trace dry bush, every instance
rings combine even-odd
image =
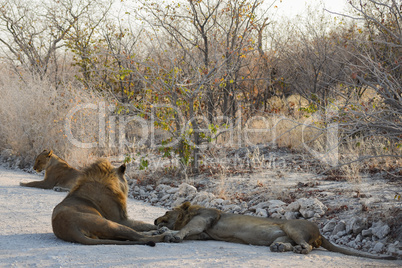
[[[303,116],[303,112],[299,109],[302,108],[304,108],[308,106],[309,105],[309,101],[303,97],[297,94],[295,94],[288,96],[286,100],[287,114],[289,114],[294,116],[297,118],[299,118]]]
[[[293,149],[303,149],[303,142],[311,146],[312,142],[322,141],[318,139],[326,131],[320,126],[316,124],[321,122],[315,119],[312,120],[308,119],[300,108],[307,107],[309,103],[306,99],[299,95],[295,94],[284,99],[274,96],[267,101],[272,109],[272,113],[261,113],[253,117],[249,118],[243,132],[243,139],[246,145],[254,145],[271,143],[281,147],[285,147]]]
[[[340,148],[341,158],[341,162],[346,165],[341,168],[349,174],[353,171],[350,177],[353,178],[353,174],[357,174],[363,172],[375,173],[382,170],[400,172],[401,162],[400,160],[392,155],[402,155],[402,147],[391,146],[390,141],[384,137],[374,136],[369,138],[365,137],[355,138],[350,138],[344,141]],[[391,172],[389,176],[392,176]]]
[[[270,98],[266,101],[268,106],[269,108],[270,106],[271,111],[276,112],[283,111],[286,105],[284,100],[279,97],[275,96]]]
[[[87,149],[76,147],[68,140],[65,129],[66,116],[71,109],[83,103],[97,103],[103,99],[80,88],[75,88],[67,84],[56,87],[47,80],[29,76],[22,79],[3,67],[0,82],[1,97],[0,102],[0,116],[1,120],[0,137],[0,152],[6,151],[19,159],[19,167],[25,168],[31,165],[36,155],[44,149],[53,149],[55,153],[73,164],[84,164],[90,161],[92,155],[97,153],[92,149]],[[77,140],[93,139],[98,134],[98,124],[95,116],[96,110],[82,111],[77,112],[71,119],[72,131]]]
[[[255,133],[247,131],[244,135],[247,135],[246,141],[254,145],[271,143],[281,147],[285,147],[293,149],[303,149],[303,142],[307,144],[318,141],[321,142],[320,137],[325,132],[314,124],[311,124],[310,121],[306,122],[306,118],[294,119],[283,116],[273,115],[272,114],[267,117],[260,117],[250,121],[248,128],[259,132]]]

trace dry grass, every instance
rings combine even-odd
[[[307,144],[317,140],[324,132],[309,121],[306,121],[306,118],[294,119],[288,117],[272,114],[267,117],[259,117],[249,121],[247,128],[244,132],[244,140],[251,145],[266,144],[271,143],[281,147],[285,147],[293,149],[303,149],[303,142]]]
[[[31,165],[35,156],[44,149],[53,149],[58,155],[75,165],[84,165],[93,158],[96,153],[93,149],[84,149],[73,146],[68,140],[64,126],[67,119],[66,116],[71,109],[83,103],[90,103],[97,104],[102,99],[82,89],[73,87],[68,84],[61,85],[57,88],[45,79],[40,80],[30,76],[24,77],[24,81],[6,69],[2,69],[3,74],[0,79],[0,89],[2,97],[0,99],[0,116],[1,120],[0,137],[0,152],[6,149],[20,159],[20,167],[27,167]],[[98,126],[93,119],[96,111],[87,109],[76,113],[69,119],[72,123],[72,131],[76,139],[84,141],[89,140],[93,141],[98,132]]]

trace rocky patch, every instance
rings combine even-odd
[[[346,219],[325,219],[324,217],[329,208],[320,201],[314,197],[298,199],[288,204],[280,200],[271,200],[259,202],[254,198],[247,202],[243,200],[234,200],[230,201],[219,198],[212,193],[205,191],[198,191],[196,187],[186,183],[182,183],[178,187],[174,187],[164,184],[160,184],[154,188],[150,185],[146,186],[131,185],[130,197],[143,200],[157,206],[162,206],[168,209],[177,206],[186,201],[207,207],[216,208],[226,212],[265,217],[269,217],[285,219],[305,219],[313,221],[319,224],[322,234],[331,241],[337,244],[372,253],[378,253],[387,254],[402,257],[402,241],[392,241],[389,236],[390,228],[387,224],[379,220],[371,223],[369,223],[367,218],[362,218],[358,216],[353,216]]]

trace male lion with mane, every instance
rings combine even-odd
[[[270,246],[271,252],[278,252],[293,251],[297,253],[308,254],[313,248],[318,248],[321,246],[329,251],[342,253],[348,255],[378,259],[396,259],[391,256],[378,256],[366,253],[351,250],[339,247],[334,245],[321,235],[316,224],[305,220],[288,220],[268,218],[227,213],[221,211],[213,208],[206,208],[196,205],[191,205],[190,202],[185,202],[180,206],[175,208],[164,215],[156,219],[154,223],[158,228],[166,227],[172,230],[180,230],[173,238],[174,242],[179,242],[184,239],[191,240],[208,240],[208,239],[263,246]]]
[[[59,191],[68,191],[76,184],[77,178],[81,173],[80,171],[72,167],[64,160],[59,157],[51,151],[45,150],[36,157],[35,162],[33,169],[38,172],[45,170],[45,175],[43,181],[34,181],[26,183],[21,182],[20,185],[23,186],[40,188],[45,189],[53,189]]]
[[[61,239],[70,242],[76,242],[87,245],[110,244],[126,245],[133,244],[145,244],[154,246],[156,242],[160,242],[164,241],[166,234],[152,235],[158,231],[150,232],[144,232],[158,229],[154,225],[139,221],[135,221],[128,218],[126,206],[128,186],[124,174],[126,167],[124,164],[115,169],[106,159],[101,159],[83,170],[83,174],[80,176],[76,185],[65,198],[65,199],[54,208],[52,216],[52,225],[54,234]]]

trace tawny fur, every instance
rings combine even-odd
[[[211,208],[206,208],[196,205],[191,205],[190,202],[185,202],[180,206],[168,212],[155,220],[154,224],[159,227],[166,227],[170,229],[180,231],[173,238],[175,242],[179,242],[184,239],[193,240],[206,240],[210,239],[231,242],[264,246],[270,246],[271,251],[276,252],[293,251],[297,253],[307,254],[313,249],[321,246],[330,251],[342,253],[348,255],[378,259],[396,259],[391,256],[378,256],[336,246],[331,243],[321,235],[316,224],[305,220],[286,220],[225,213],[219,210]]]
[[[45,170],[45,175],[43,181],[34,181],[26,183],[20,183],[21,186],[33,187],[45,189],[53,189],[59,191],[68,191],[74,186],[76,182],[78,177],[81,173],[80,171],[72,167],[64,160],[59,157],[50,150],[45,150],[36,157],[34,166],[34,170],[38,172]]]
[[[101,159],[96,162],[84,170],[77,183],[64,200],[54,208],[52,218],[52,225],[54,234],[59,238],[71,242],[76,242],[89,245],[102,244],[117,244],[121,245],[134,244],[143,244],[154,245],[155,242],[161,242],[165,240],[166,233],[162,235],[153,235],[157,229],[154,225],[139,221],[135,221],[128,218],[126,206],[127,198],[127,182],[124,177],[125,165],[115,168],[107,160]],[[146,233],[141,233],[145,231],[151,231]]]

